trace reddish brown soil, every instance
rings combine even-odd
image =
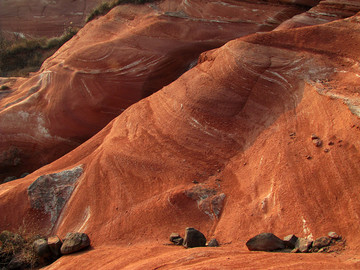
[[[360,143],[359,94],[357,86],[360,82],[359,48],[360,14],[349,18],[321,25],[255,34],[230,41],[221,47],[201,54],[197,65],[161,90],[129,107],[92,138],[61,158],[26,177],[0,186],[0,229],[16,229],[23,226],[63,236],[70,231],[82,231],[89,234],[93,249],[64,257],[47,268],[52,269],[73,269],[80,265],[87,269],[234,269],[239,268],[264,269],[355,269],[359,268],[360,234],[360,181]],[[49,226],[49,218],[31,210],[26,191],[27,187],[39,176],[72,168],[80,164],[84,164],[84,173],[54,228]],[[326,254],[295,254],[246,252],[245,241],[260,232],[272,232],[280,237],[293,233],[301,237],[326,235],[330,231],[335,231],[346,239],[345,251]],[[219,248],[199,248],[186,250],[180,247],[163,245],[172,231],[182,233],[188,225],[201,230],[207,238],[216,237],[223,246]],[[211,219],[195,200],[186,195],[196,187],[212,189],[227,195],[220,218]],[[310,139],[314,133],[323,141],[322,147],[316,147]],[[62,49],[56,59],[61,66],[60,54],[68,54],[74,41]],[[69,105],[69,112],[77,114],[84,104],[79,101],[79,105]],[[104,18],[109,20],[123,9],[119,8]],[[80,66],[79,58],[72,57],[70,63]],[[94,115],[86,112],[90,119],[97,119]],[[44,66],[50,69],[52,59]],[[77,103],[77,96],[72,96],[72,102]]]
[[[313,269],[359,269],[360,265],[360,258],[358,254],[301,254],[272,253],[260,252],[250,252],[240,247],[200,248],[188,249],[184,249],[180,247],[170,247],[157,243],[158,244],[140,245],[131,245],[123,247],[115,246],[109,246],[98,248],[79,254],[64,257],[45,269],[74,269],[74,265],[81,265],[86,269],[127,269],[131,270],[150,269],[186,269],[190,270],[195,269],[199,270],[204,269],[212,270],[219,269]]]
[[[155,92],[176,79],[189,68],[196,64],[197,58],[201,52],[218,47],[230,40],[260,31],[272,30],[282,22],[296,14],[301,13],[305,9],[290,5],[278,5],[259,2],[254,3],[233,1],[220,2],[216,1],[178,1],[162,1],[156,4],[137,6],[120,6],[114,9],[106,16],[95,20],[86,25],[77,35],[44,63],[40,71],[26,80],[21,80],[13,85],[11,90],[4,94],[0,100],[0,151],[5,154],[0,157],[0,178],[11,175],[19,176],[25,172],[31,172],[40,167],[53,161],[88,139],[105,126],[108,122],[121,113],[130,105]]]

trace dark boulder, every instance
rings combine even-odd
[[[41,258],[46,261],[51,259],[52,255],[49,247],[48,244],[47,240],[43,239],[39,239],[33,242],[33,249],[36,254]]]
[[[298,239],[298,237],[293,234],[291,234],[289,235],[284,237],[284,240],[283,240],[286,246],[287,247],[291,249],[294,249],[297,241]]]
[[[11,182],[12,181],[17,179],[17,177],[15,176],[10,176],[6,177],[3,181],[3,183]]]
[[[271,233],[263,233],[258,235],[257,235],[249,240],[247,241],[246,245],[250,251],[271,251],[284,249],[286,247],[284,241],[279,238],[273,234]]]
[[[81,250],[89,246],[90,246],[90,240],[87,234],[83,233],[68,233],[63,241],[63,243],[60,250],[61,250],[61,254],[68,254],[76,252]]]
[[[206,244],[206,239],[204,235],[199,231],[193,228],[189,227],[185,229],[185,236],[183,246],[186,248],[200,247],[204,247]]]
[[[56,236],[51,236],[53,237],[49,237],[47,242],[52,255],[55,260],[61,256],[61,251],[60,251],[62,244],[62,242],[60,238]]]

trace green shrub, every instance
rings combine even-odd
[[[157,0],[114,0],[110,2],[103,2],[100,4],[94,9],[92,11],[88,16],[85,21],[86,23],[96,18],[97,17],[107,14],[110,10],[116,6],[124,4],[134,4],[139,5],[152,2],[154,2]]]
[[[27,268],[31,268],[40,266],[41,260],[34,251],[32,247],[34,241],[41,238],[45,238],[38,235],[22,235],[8,231],[4,231],[0,233],[0,267],[6,266],[5,269],[7,269],[6,267],[10,262],[12,260],[15,258],[19,261],[21,261],[21,266]]]
[[[0,35],[0,76],[26,76],[30,72],[37,71],[45,60],[50,56],[59,48],[76,34],[78,30],[70,26],[64,32],[62,36],[48,39],[43,38],[33,39],[23,39],[10,42],[1,38],[1,32]]]

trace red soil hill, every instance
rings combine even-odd
[[[221,47],[201,54],[197,65],[160,91],[132,105],[89,140],[68,154],[23,179],[0,185],[0,229],[14,229],[21,225],[64,236],[67,231],[83,231],[89,234],[94,249],[76,256],[63,257],[48,269],[72,269],[79,265],[88,269],[218,269],[251,268],[304,269],[359,268],[360,190],[360,157],[359,153],[360,143],[359,97],[360,69],[358,62],[360,56],[359,15],[322,25],[256,34],[230,41]],[[248,253],[244,242],[256,234],[269,231],[281,237],[291,233],[303,236],[318,237],[335,230],[347,240],[346,250],[340,255],[322,254],[286,254]],[[51,201],[38,208],[33,205],[26,189],[40,176],[67,171],[80,166],[83,171],[75,183],[75,189],[56,220],[46,207]],[[180,247],[164,247],[171,232],[182,232],[187,225],[199,229],[209,238],[215,236],[224,247],[217,249],[200,249],[185,250]],[[311,140],[314,133],[323,141],[319,148]]]
[[[351,18],[319,26],[257,34],[232,41],[220,48],[202,54],[197,65],[160,91],[130,107],[90,140],[55,162],[37,171],[24,179],[1,185],[0,197],[2,218],[0,228],[16,228],[20,223],[52,229],[52,233],[62,236],[69,231],[86,231],[89,235],[96,250],[74,257],[64,257],[49,268],[63,267],[70,269],[80,262],[92,268],[112,269],[118,267],[136,269],[151,267],[205,269],[210,259],[227,269],[244,266],[261,267],[270,266],[307,268],[310,264],[319,268],[354,268],[358,266],[359,236],[359,174],[360,148],[359,94],[356,87],[359,83],[359,36],[354,34],[360,31],[359,15]],[[328,255],[316,254],[305,257],[301,255],[258,254],[250,255],[244,250],[244,243],[249,237],[268,230],[282,237],[290,233],[318,237],[333,229],[347,239],[347,251],[338,258]],[[52,225],[48,216],[38,219],[33,218],[40,212],[31,208],[26,189],[39,176],[74,168],[80,165],[85,169],[56,223]],[[220,242],[231,245],[215,251],[199,250],[189,251],[159,247],[173,231],[181,232],[187,226],[193,226],[204,232],[207,237],[215,236]],[[324,143],[317,148],[310,138],[315,133]],[[130,248],[136,242],[144,246]],[[341,38],[328,40],[341,34]],[[95,264],[87,265],[94,260]]]
[[[25,172],[30,172],[60,157],[91,137],[127,107],[167,85],[195,64],[200,53],[220,46],[232,39],[260,31],[272,30],[283,21],[304,10],[304,8],[292,5],[269,4],[264,2],[212,1],[166,1],[142,6],[120,6],[114,9],[106,16],[95,20],[86,25],[77,35],[44,63],[40,71],[26,80],[18,80],[9,91],[3,92],[0,101],[0,164],[0,178],[12,175],[19,176]]]

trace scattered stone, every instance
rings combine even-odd
[[[312,140],[316,139],[320,139],[319,138],[316,134],[312,134],[311,137]]]
[[[313,159],[312,158],[310,155],[306,155],[305,158],[309,160]]]
[[[31,206],[34,209],[41,210],[46,213],[50,215],[50,222],[54,225],[67,201],[68,201],[75,187],[75,184],[82,174],[83,170],[81,165],[71,169],[47,175],[43,175],[38,178],[29,186],[27,191]]]
[[[68,233],[63,241],[63,245],[61,247],[61,254],[68,254],[76,252],[81,250],[89,246],[90,246],[90,240],[87,234],[83,233]]]
[[[322,145],[322,140],[320,139],[313,139],[312,141],[315,146],[317,147],[321,147]]]
[[[218,247],[219,245],[218,241],[214,238],[210,240],[207,244],[208,247]]]
[[[330,151],[327,147],[325,150],[324,148],[324,152],[327,153]]]
[[[174,243],[176,245],[182,245],[183,243],[183,239],[179,234],[175,233],[171,233],[171,234],[169,238],[170,242]]]
[[[288,135],[291,137],[295,137],[296,135],[296,133],[294,132]]]
[[[317,251],[320,253],[327,252],[329,250],[329,246],[321,248]]]
[[[293,234],[291,234],[289,235],[284,237],[284,240],[283,240],[286,246],[287,247],[291,249],[294,249],[297,241],[298,239],[298,237]]]
[[[338,140],[338,143],[342,143],[344,141],[342,140]]]
[[[331,241],[332,240],[328,237],[324,236],[324,237],[317,238],[313,243],[313,247],[319,249],[330,245]]]
[[[310,249],[313,241],[306,238],[298,238],[297,243],[296,241],[295,249],[296,247],[299,251],[299,252],[303,253],[307,253]]]
[[[15,176],[9,176],[5,178],[3,182],[4,183],[6,183],[17,179],[17,177]]]
[[[327,144],[330,146],[334,145],[334,143],[335,142],[331,141]]]
[[[60,257],[61,255],[61,251],[60,251],[62,244],[62,242],[60,238],[56,236],[51,236],[53,237],[49,237],[47,241],[49,248],[54,259],[56,259]]]
[[[246,245],[250,251],[272,251],[282,249],[286,248],[285,247],[285,242],[273,234],[271,233],[263,233],[261,234],[257,235],[249,240],[247,241]]]
[[[329,237],[332,239],[338,239],[341,237],[335,232],[329,232],[328,234],[328,238]]]
[[[19,178],[23,178],[27,176],[28,175],[30,174],[26,172],[22,174],[21,174]]]
[[[204,235],[199,231],[193,228],[189,227],[185,229],[185,236],[184,240],[183,245],[185,248],[202,247],[204,247],[206,244],[206,239]]]

